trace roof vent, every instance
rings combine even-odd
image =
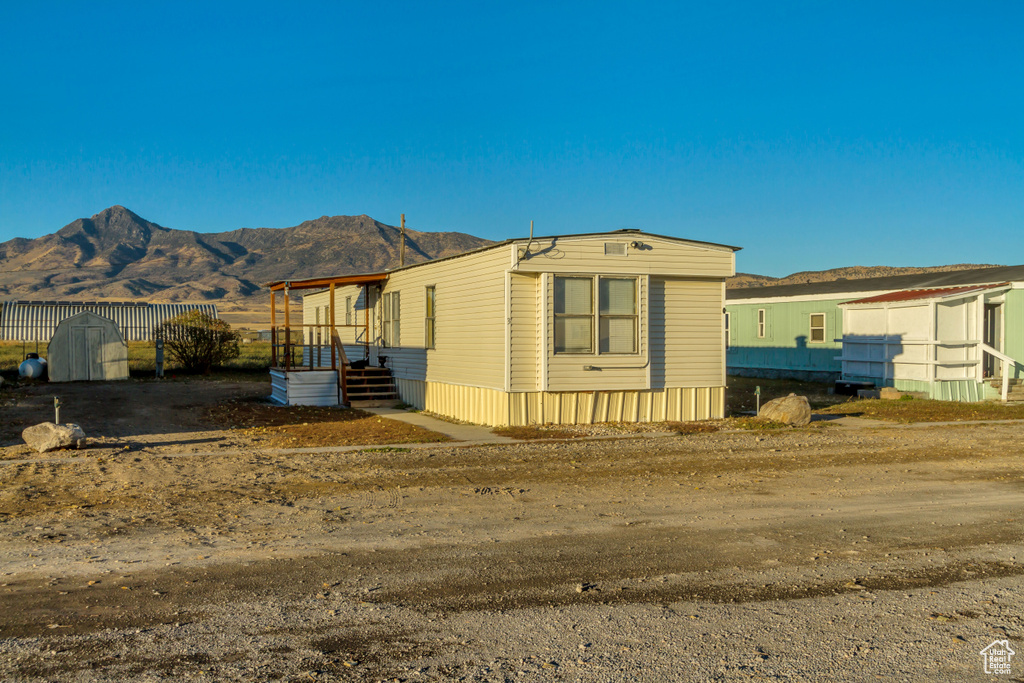
[[[604,251],[605,255],[618,256],[627,256],[627,247],[626,243],[612,242],[606,242],[604,245]]]

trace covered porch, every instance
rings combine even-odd
[[[839,304],[844,314],[842,363],[844,379],[873,382],[876,386],[891,386],[901,390],[926,393],[931,399],[973,401],[997,397],[1003,401],[1024,399],[1019,389],[1024,364],[1007,354],[1005,341],[1007,294],[1011,289],[1010,282],[1000,284],[899,291]]]
[[[265,286],[270,290],[271,380],[271,399],[283,405],[350,406],[353,400],[365,400],[384,395],[379,389],[391,386],[390,373],[385,368],[369,368],[370,348],[373,339],[369,306],[364,306],[362,319],[339,324],[335,296],[336,286],[362,286],[364,301],[371,302],[371,289],[381,286],[389,277],[386,273],[370,274],[269,282]],[[324,320],[318,319],[313,323],[292,324],[290,294],[294,291],[325,291],[329,292],[327,311]],[[362,346],[362,358],[349,358],[338,331],[352,327],[357,346]],[[278,298],[283,299],[283,323],[278,322]]]

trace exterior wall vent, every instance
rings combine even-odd
[[[610,256],[627,256],[627,243],[610,243],[606,242],[604,245],[604,254]]]

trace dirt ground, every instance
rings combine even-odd
[[[384,420],[364,411],[300,406],[284,408],[269,403],[269,383],[264,376],[239,375],[244,380],[224,381],[198,377],[160,381],[135,379],[122,382],[69,383],[57,385],[24,383],[0,394],[3,418],[0,422],[0,460],[40,457],[21,440],[21,431],[27,426],[54,419],[53,397],[61,399],[60,422],[80,424],[90,438],[88,450],[64,452],[68,456],[87,455],[100,457],[124,450],[147,454],[191,452],[258,447],[275,448],[413,443],[451,440],[445,435],[396,421]]]
[[[262,384],[197,382],[194,386],[148,383],[116,400],[117,388],[92,403],[104,413],[104,447],[28,458],[7,444],[0,465],[0,680],[30,681],[374,681],[987,680],[979,652],[997,638],[1024,645],[1024,473],[1020,423],[865,427],[820,426],[764,432],[721,431],[658,438],[530,443],[461,448],[457,444],[310,453],[279,452],[235,435],[248,427],[210,409],[230,399],[250,407]],[[47,397],[0,394],[8,434],[22,404]],[[68,400],[62,420],[75,420],[75,400]],[[1015,663],[1010,680],[1024,680],[1024,664]]]

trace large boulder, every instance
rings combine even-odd
[[[76,424],[57,424],[46,422],[25,428],[22,433],[23,440],[31,447],[41,453],[64,448],[80,448],[86,444],[86,436],[83,430]]]
[[[792,393],[785,397],[775,399],[764,404],[758,413],[759,417],[796,426],[803,426],[809,424],[811,420],[811,410],[807,398]]]

